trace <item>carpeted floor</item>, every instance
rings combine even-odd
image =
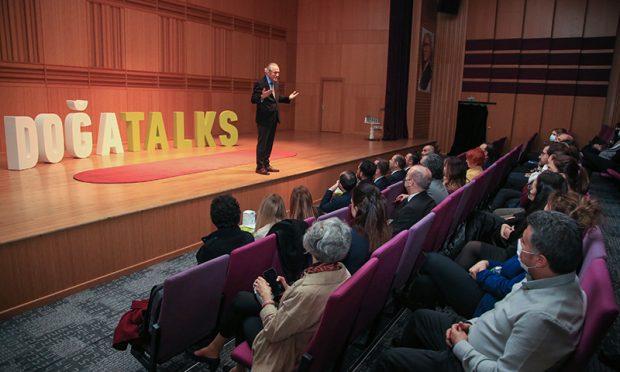
[[[111,348],[112,333],[120,317],[128,308],[132,299],[145,298],[154,284],[160,283],[167,277],[195,265],[193,252],[174,259],[148,268],[97,287],[73,295],[46,306],[29,311],[17,316],[0,322],[0,371],[140,371],[145,369],[127,351],[123,352]],[[603,229],[609,256],[608,262],[617,297],[620,303],[620,194],[617,187],[611,180],[602,178],[595,174],[592,181],[591,194],[601,201],[607,218]],[[349,347],[344,364],[358,371],[372,370],[373,362],[382,350],[389,346],[392,338],[398,335],[410,314],[406,311],[392,315],[397,317],[395,322],[388,328],[375,346],[368,350],[357,344]],[[620,320],[616,320],[611,331],[603,341],[602,350],[607,359],[617,360],[620,353]],[[194,371],[207,371],[206,366],[196,364],[185,355],[180,355],[161,366],[160,371],[180,371],[190,369]],[[589,366],[588,371],[612,371],[597,358]],[[390,319],[385,318],[382,324],[389,324]],[[228,359],[223,364],[232,364]]]

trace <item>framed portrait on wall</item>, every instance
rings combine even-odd
[[[419,66],[418,73],[418,91],[427,92],[431,92],[432,69],[434,50],[434,34],[425,28],[422,28],[420,44]]]

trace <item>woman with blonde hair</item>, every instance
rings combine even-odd
[[[273,225],[286,217],[286,210],[284,202],[280,195],[273,193],[266,196],[262,201],[259,207],[256,217],[256,222],[254,236],[255,239],[263,238],[269,231]]]
[[[310,217],[318,217],[318,212],[317,208],[313,206],[313,199],[311,194],[308,188],[302,185],[301,185],[294,188],[291,193],[290,200],[290,219],[303,220]]]

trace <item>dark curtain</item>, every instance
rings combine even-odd
[[[455,156],[478,146],[486,141],[486,125],[488,113],[487,106],[475,104],[459,103],[457,118],[457,123],[453,145],[448,155]]]
[[[408,137],[407,122],[407,106],[411,33],[413,0],[390,0],[389,40],[388,45],[388,57],[386,87],[384,122],[384,140],[394,140]]]

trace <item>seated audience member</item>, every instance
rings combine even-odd
[[[470,182],[481,173],[483,172],[482,166],[484,163],[484,152],[479,148],[475,148],[466,152],[466,161],[468,168],[466,175],[467,182]]]
[[[448,192],[446,188],[443,183],[443,160],[440,155],[433,153],[423,157],[420,163],[431,171],[432,179],[431,183],[427,192],[435,202],[437,204],[441,203],[448,195]]]
[[[567,130],[563,128],[556,128],[554,129],[553,129],[550,135],[549,140],[551,142],[560,142],[557,136],[567,133]]]
[[[581,194],[587,193],[589,186],[589,177],[587,172],[574,157],[562,154],[555,154],[550,156],[549,161],[549,170],[556,173],[563,175],[568,183],[570,189]]]
[[[374,183],[379,189],[381,191],[388,187],[390,184],[390,180],[388,175],[390,168],[388,161],[384,159],[380,158],[374,161],[376,168]]]
[[[511,291],[512,286],[521,281],[525,276],[525,272],[518,262],[519,251],[518,254],[503,262],[491,260],[483,260],[479,261],[467,270],[445,256],[437,253],[429,253],[426,260],[419,273],[405,293],[403,300],[415,309],[420,307],[433,308],[437,305],[449,305],[460,315],[467,317],[478,316],[492,309],[496,301],[500,300]],[[544,210],[551,210],[560,212],[570,217],[576,221],[580,229],[581,236],[601,222],[602,214],[599,204],[594,200],[571,191],[561,192],[556,191],[550,194]]]
[[[351,275],[340,261],[347,255],[351,241],[351,228],[337,218],[331,218],[324,221],[318,221],[309,228],[303,239],[303,246],[313,259],[313,265],[305,270],[303,276],[293,284],[289,285],[282,277],[277,277],[285,290],[280,300],[276,302],[273,298],[271,288],[263,277],[258,277],[254,283],[254,291],[258,296],[250,292],[240,292],[234,300],[231,308],[224,310],[219,332],[209,345],[190,354],[199,361],[208,363],[212,371],[218,367],[221,352],[228,339],[234,337],[237,345],[246,340],[252,347],[253,353],[252,371],[290,371],[294,369],[316,330],[330,294]],[[238,365],[234,370],[243,372],[243,367]]]
[[[555,191],[567,191],[568,187],[564,178],[558,174],[547,171],[540,174],[528,191],[528,199],[530,203],[527,210],[515,214],[507,220],[493,214],[487,214],[494,218],[482,225],[478,224],[479,229],[476,233],[469,231],[468,236],[477,236],[476,240],[469,241],[454,260],[466,270],[480,260],[487,260],[504,261],[515,254],[518,241],[526,227],[526,220],[527,216],[537,211],[544,209],[550,194]]]
[[[453,193],[455,191],[466,184],[466,178],[467,166],[465,162],[457,157],[448,157],[444,160],[443,179],[443,183],[447,190],[449,194]]]
[[[391,173],[389,178],[390,184],[394,184],[405,179],[406,173],[404,169],[406,165],[405,159],[401,154],[396,154],[389,160],[389,166]]]
[[[239,227],[241,213],[239,204],[233,196],[228,194],[218,196],[212,200],[211,204],[210,213],[211,219],[217,230],[206,236],[201,238],[203,244],[196,254],[197,263],[200,264],[225,254],[230,254],[234,249],[254,241],[252,234],[241,230]]]
[[[318,210],[313,205],[313,200],[312,196],[310,192],[306,186],[301,185],[294,188],[291,193],[290,200],[290,219],[304,220],[310,217],[318,217]]]
[[[376,188],[367,183],[362,183],[353,189],[351,202],[350,206],[353,219],[351,226],[351,247],[347,256],[342,262],[351,274],[355,273],[369,258],[372,252],[388,240],[391,236],[391,229],[388,223],[386,199]]]
[[[404,170],[405,170],[406,173],[413,165],[419,164],[420,159],[421,157],[419,152],[418,151],[414,151],[406,154],[405,158],[406,166]]]
[[[582,241],[577,223],[566,215],[553,211],[538,211],[528,217],[528,226],[521,240],[518,260],[527,273],[527,279],[519,285],[515,285],[509,295],[495,304],[494,308],[478,317],[469,320],[457,315],[423,309],[415,311],[398,342],[398,347],[384,351],[376,366],[376,371],[484,371],[543,371],[556,368],[573,352],[579,340],[587,303],[575,272],[582,259]]]
[[[558,135],[557,140],[559,142],[565,143],[570,146],[576,146],[576,143],[573,136],[568,133],[563,133]]]
[[[483,167],[485,169],[492,165],[497,159],[498,159],[499,155],[497,151],[492,144],[488,143],[484,143],[479,146],[481,150],[483,150],[485,158],[484,164]]]
[[[429,144],[424,146],[421,153],[421,156],[424,156],[432,153],[436,153],[436,148],[433,144]]]
[[[373,183],[373,179],[376,172],[376,165],[371,160],[365,159],[358,165],[358,169],[356,175],[360,183],[361,182],[368,182]]]
[[[435,201],[428,195],[427,191],[431,182],[431,173],[429,169],[420,165],[415,165],[409,171],[404,181],[404,186],[407,193],[399,195],[396,200],[399,203],[394,210],[391,225],[394,236],[401,231],[408,229],[429,213],[436,205]]]
[[[340,174],[338,181],[328,189],[327,189],[319,206],[319,211],[323,214],[331,212],[340,209],[349,205],[351,201],[351,192],[357,183],[357,179],[355,175],[352,171],[345,171]],[[335,195],[335,191],[339,189],[343,192],[339,195]]]
[[[256,226],[254,234],[254,238],[257,239],[264,238],[274,224],[286,218],[286,209],[282,197],[277,194],[273,193],[266,196],[262,201],[256,215]]]
[[[582,159],[584,167],[591,171],[603,172],[610,168],[620,172],[620,139],[616,139],[619,137],[620,129],[616,129],[614,137],[615,141],[608,145],[600,144],[595,144],[589,145],[583,148],[582,151],[583,158]]]

